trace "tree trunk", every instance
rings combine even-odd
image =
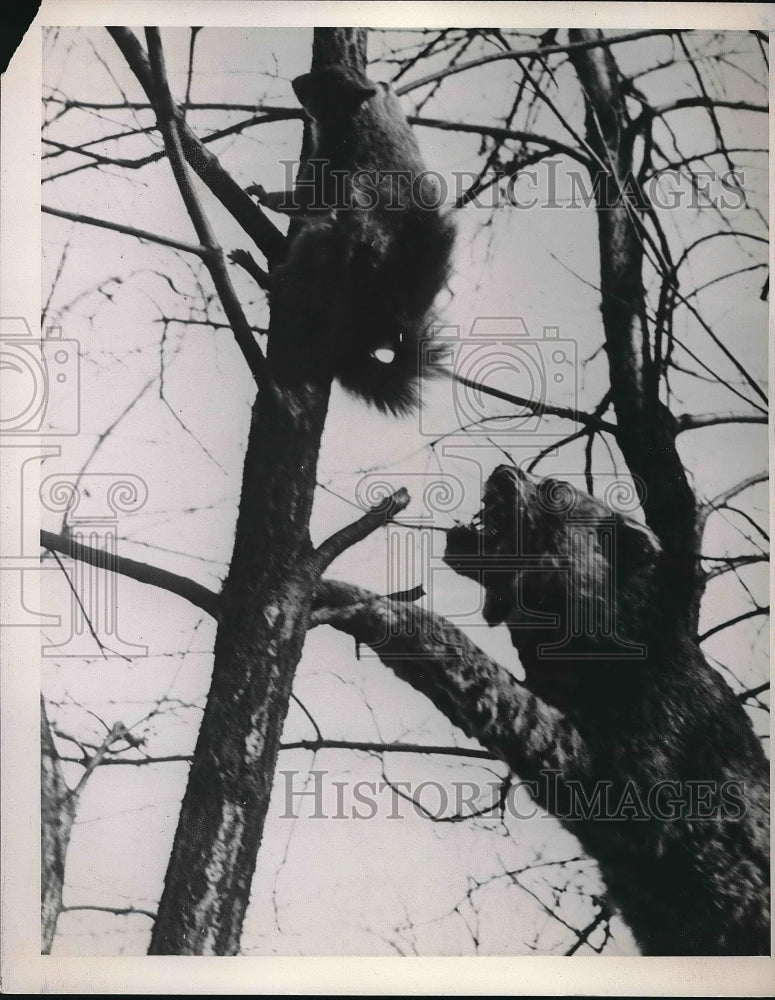
[[[331,385],[318,378],[313,382],[299,375],[299,362],[309,353],[306,339],[316,334],[305,319],[304,290],[283,297],[272,307],[268,358],[271,383],[261,388],[255,404],[246,457],[233,557],[222,597],[222,614],[216,639],[213,676],[150,946],[150,954],[232,955],[237,952],[273,782],[279,742],[296,670],[308,626],[309,610],[318,575],[308,531],[320,441]],[[335,62],[363,69],[366,33],[352,29],[318,29],[315,35],[312,69]]]
[[[62,895],[66,857],[76,811],[76,796],[66,785],[45,710],[45,706],[41,697],[40,716],[41,756],[41,809],[42,831],[41,856],[42,954],[50,954],[59,914],[62,909]]]
[[[696,500],[675,445],[676,419],[659,399],[660,370],[651,350],[643,284],[644,228],[636,202],[637,184],[633,176],[633,135],[625,100],[626,80],[621,73],[609,46],[571,50],[569,54],[583,89],[587,114],[585,135],[598,163],[593,175],[599,228],[600,272],[603,326],[609,363],[612,397],[618,423],[618,444],[639,489],[646,520],[659,538],[672,565],[673,588],[668,598],[672,617],[691,634],[695,634],[703,581],[699,559],[700,545]],[[599,30],[572,30],[570,42],[590,41],[603,36]]]

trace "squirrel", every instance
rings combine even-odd
[[[419,378],[441,373],[439,353],[432,345],[432,304],[447,279],[454,242],[454,227],[448,214],[439,209],[439,186],[425,169],[419,148],[395,93],[387,86],[340,67],[328,67],[297,77],[291,84],[312,124],[312,151],[292,192],[267,192],[258,184],[247,189],[263,206],[297,218],[300,227],[291,244],[287,259],[267,277],[270,299],[284,298],[286,307],[305,310],[303,321],[312,327],[315,339],[310,349],[310,372],[325,370],[347,390],[385,412],[403,415],[417,406]],[[243,264],[239,251],[232,259]]]

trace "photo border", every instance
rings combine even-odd
[[[550,957],[466,958],[273,958],[62,958],[40,955],[40,774],[39,714],[40,646],[37,629],[15,628],[1,635],[0,765],[2,782],[2,894],[0,971],[4,993],[279,994],[289,993],[334,994],[652,995],[773,995],[774,958],[652,958]],[[607,28],[689,27],[738,30],[749,26],[773,31],[775,11],[770,4],[485,3],[399,3],[207,2],[203,0],[45,0],[2,80],[2,198],[0,202],[0,300],[4,316],[37,317],[40,309],[40,159],[41,27],[48,25],[77,26],[94,24],[240,26],[380,25],[388,27],[497,24],[529,28],[556,23]],[[37,496],[26,496],[24,513],[37,524]],[[37,606],[37,593],[24,587],[30,606]]]

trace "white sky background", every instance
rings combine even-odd
[[[121,521],[121,552],[218,587],[230,555],[252,394],[250,377],[229,332],[175,323],[162,335],[161,314],[186,318],[202,304],[194,262],[130,237],[43,217],[43,301],[56,277],[49,313],[82,348],[82,433],[66,440],[61,459],[43,465],[43,475],[78,472],[99,438],[164,364],[164,403],[157,380],[102,443],[88,471],[140,475],[150,490],[146,507]],[[474,935],[485,955],[561,951],[573,940],[508,878],[496,878],[456,912],[474,878],[483,881],[535,860],[556,861],[577,856],[575,841],[550,821],[510,823],[509,835],[495,823],[432,824],[402,808],[403,821],[283,820],[280,800],[270,807],[243,944],[250,954],[472,954]],[[534,337],[549,325],[576,343],[579,359],[591,356],[601,342],[596,219],[589,209],[461,211],[457,263],[442,318],[466,332],[477,315],[522,317]],[[119,619],[122,639],[150,646],[147,659],[43,660],[44,692],[60,704],[53,713],[60,730],[100,739],[104,731],[95,718],[129,724],[145,715],[161,696],[200,704],[208,685],[214,625],[176,597],[120,580]],[[68,863],[65,904],[155,908],[185,781],[185,764],[99,769],[83,794]],[[455,430],[448,384],[433,388],[423,424],[386,419],[334,389],[317,479],[345,500],[319,490],[312,527],[315,542],[353,518],[358,480],[373,469],[413,493],[408,515],[421,513],[423,489],[442,470],[460,477],[464,491],[461,519],[476,510],[478,487],[467,455],[475,454],[486,475],[501,458],[496,449],[456,436],[457,451],[443,458],[429,451],[427,434]],[[322,628],[309,637],[294,689],[328,738],[467,744],[434,709],[371,657],[355,662],[351,642]],[[295,105],[289,80],[309,67],[310,31],[204,30],[197,43],[192,100]],[[42,202],[186,240],[194,237],[165,160],[139,171],[87,170],[43,185]],[[80,100],[120,101],[123,94],[143,98],[116,47],[101,29],[63,31],[44,44],[44,90]],[[731,425],[683,434],[678,443],[699,495],[708,497],[766,464],[766,428]],[[766,372],[767,305],[759,301],[763,271],[714,286],[702,299],[703,314],[718,335],[758,378]],[[214,151],[242,185],[258,180],[270,190],[284,183],[279,161],[297,156],[300,125],[281,121],[214,144]],[[502,63],[448,80],[422,114],[457,121],[497,122],[511,100],[509,64]],[[61,917],[55,954],[144,954],[151,925],[147,918],[78,913]],[[725,632],[706,650],[733,666],[746,687],[766,678],[766,630],[757,619],[749,629]],[[419,583],[418,573],[387,579],[384,534],[377,534],[335,563],[332,575],[382,591]],[[384,771],[395,780],[487,780],[493,775],[465,760],[387,755]],[[380,779],[380,762],[361,753],[281,753],[281,769],[326,769],[330,780]],[[178,707],[139,727],[153,755],[191,751],[198,712]],[[446,173],[476,168],[477,137],[417,129],[427,164]],[[80,143],[122,129],[126,113],[70,111],[46,135],[61,143]],[[743,409],[727,391],[688,379],[675,379],[676,413]],[[751,248],[720,239],[696,257],[689,288],[743,264]],[[433,608],[445,614],[469,609],[476,592],[450,573],[440,574],[433,562]],[[730,146],[765,146],[767,116],[720,112]],[[726,67],[727,99],[763,102],[766,94],[745,72],[762,77],[750,42],[739,72]],[[739,584],[709,589],[702,628],[750,607]],[[706,151],[715,142],[706,117],[694,110],[675,116],[683,151]],[[656,104],[684,95],[692,83],[688,71],[669,70],[638,81]],[[162,35],[174,95],[183,94],[189,32],[165,30]],[[688,209],[663,214],[671,238],[681,226],[690,241],[715,226],[713,215]],[[605,362],[600,355],[582,370],[579,406],[590,410],[604,390]],[[227,250],[249,244],[200,185],[217,237]],[[671,50],[668,39],[616,48],[622,70]],[[266,323],[262,293],[234,267],[231,271],[251,322]],[[714,523],[705,551],[750,551],[735,528]],[[740,155],[749,187],[761,192],[755,206],[767,217],[765,161]],[[479,629],[475,639],[490,652],[519,670],[505,631]],[[581,451],[569,447],[539,470],[577,479],[584,466]],[[720,357],[683,312],[675,330],[714,367]],[[192,111],[190,121],[200,135],[246,115]],[[551,907],[554,869],[525,876],[525,885]],[[584,901],[572,890],[563,897],[561,915],[579,927],[588,919]],[[303,714],[292,704],[284,740],[315,736]],[[46,608],[67,608],[67,593],[59,573],[52,571]],[[575,87],[562,88],[560,102],[577,126],[582,120]],[[630,937],[617,921],[610,953],[633,953]],[[119,147],[124,157],[145,155],[157,134]],[[602,485],[613,468],[599,443],[594,454]],[[765,233],[753,210],[741,212],[740,229]],[[766,575],[750,570],[745,576],[764,603]],[[763,511],[767,490],[746,496],[746,510]],[[563,134],[543,111],[534,130]],[[554,420],[540,432],[561,436],[573,428]],[[56,171],[80,161],[62,156],[43,165]],[[559,393],[550,402],[574,403]],[[388,79],[384,63],[373,74]]]

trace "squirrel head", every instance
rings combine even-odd
[[[292,81],[293,90],[309,117],[316,121],[341,117],[352,117],[364,102],[377,94],[377,87],[365,77],[346,71],[340,67],[332,66],[301,75]]]

